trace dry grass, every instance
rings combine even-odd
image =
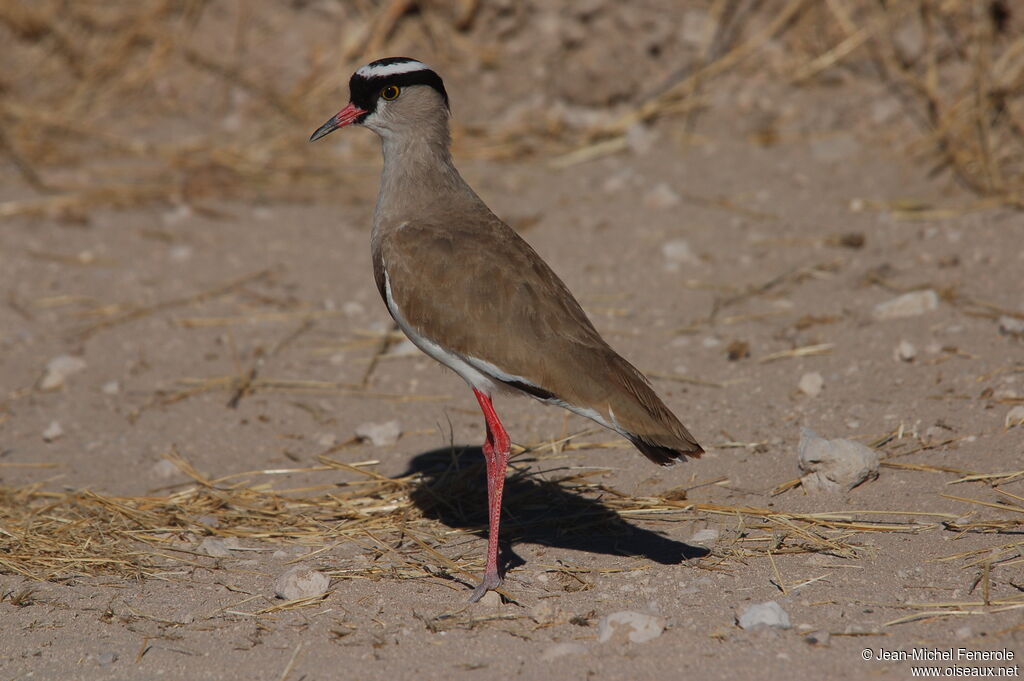
[[[0,572],[50,581],[100,574],[132,579],[155,578],[170,570],[215,561],[197,548],[203,537],[239,540],[248,548],[265,550],[291,543],[306,548],[299,560],[316,559],[331,566],[330,573],[339,579],[416,579],[469,582],[480,569],[478,545],[466,547],[466,538],[483,530],[482,504],[476,504],[482,465],[476,456],[464,467],[451,463],[432,473],[421,471],[393,479],[378,474],[370,468],[376,461],[348,464],[323,455],[313,468],[250,471],[210,480],[195,469],[173,451],[167,455],[192,482],[165,496],[113,497],[87,491],[53,492],[34,487],[0,490]],[[529,536],[567,527],[622,531],[621,518],[642,522],[727,519],[741,529],[695,565],[712,571],[778,555],[818,552],[855,560],[862,551],[857,539],[867,533],[916,533],[932,531],[1011,533],[1019,527],[1019,520],[965,522],[955,515],[887,509],[797,513],[775,509],[687,501],[686,490],[674,489],[655,496],[640,497],[625,494],[595,480],[607,471],[557,467],[566,450],[602,448],[619,443],[574,442],[580,434],[519,450],[513,459],[505,506],[520,510],[562,503],[558,513],[518,514],[507,526],[512,536]],[[270,483],[252,483],[252,479],[331,470],[351,474],[352,480],[303,489],[277,490]],[[345,542],[353,542],[374,560],[334,560],[331,552]],[[1015,543],[986,556],[989,563],[1015,559]],[[1000,508],[1021,513],[1013,498]]]
[[[263,24],[258,4],[238,3],[230,19],[214,18],[213,3],[197,0],[142,0],[130,3],[44,1],[0,4],[0,30],[10,42],[10,68],[0,81],[0,155],[36,196],[0,202],[0,218],[33,215],[84,221],[96,207],[124,207],[152,201],[195,203],[242,194],[272,199],[304,198],[355,182],[336,164],[323,165],[298,135],[336,106],[344,71],[386,51],[402,27],[412,26],[440,52],[472,54],[483,63],[500,66],[503,55],[485,50],[484,2],[457,3],[456,9],[405,0],[377,3],[339,3],[318,8],[341,33],[330,48],[309,51],[304,71],[281,83],[280,75],[250,64],[262,33],[283,29]],[[763,50],[782,44],[786,56],[779,77],[804,87],[839,77],[883,84],[896,94],[921,133],[908,152],[933,159],[934,171],[949,170],[969,189],[996,202],[1020,207],[1024,200],[1024,18],[1012,3],[924,0],[890,3],[859,0],[716,1],[710,4],[707,38],[698,58],[680,66],[661,90],[626,108],[616,121],[584,130],[537,125],[461,131],[461,154],[480,157],[557,156],[562,166],[626,149],[623,135],[634,123],[672,117],[690,129],[710,90],[726,84],[725,74],[764,70]],[[246,100],[239,107],[229,102],[236,94]]]

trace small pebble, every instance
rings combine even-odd
[[[684,239],[673,239],[662,245],[662,253],[666,260],[670,262],[682,264],[695,264],[699,262],[698,258],[693,252],[688,242]]]
[[[51,421],[49,425],[44,430],[42,433],[42,437],[45,442],[52,442],[63,436],[64,432],[62,427],[58,421]]]
[[[278,578],[275,583],[274,590],[276,596],[289,601],[304,598],[319,596],[327,592],[330,581],[329,577],[325,574],[307,566],[298,565],[293,567]]]
[[[368,440],[377,447],[394,445],[398,440],[401,434],[400,424],[397,420],[393,420],[382,423],[366,423],[362,424],[355,429],[355,434],[359,439]]]
[[[811,646],[826,647],[830,645],[831,634],[826,631],[822,632],[815,632],[807,635],[803,640]]]
[[[643,123],[636,123],[628,128],[626,132],[626,139],[627,145],[631,152],[639,156],[646,155],[654,145],[657,139],[657,134],[647,125]]]
[[[530,617],[537,623],[543,625],[550,625],[556,623],[558,620],[563,618],[563,613],[556,605],[549,600],[542,600],[530,610]]]
[[[917,351],[915,346],[906,340],[901,340],[894,352],[894,358],[898,361],[911,362],[917,357]]]
[[[182,473],[176,464],[167,459],[161,459],[152,466],[152,471],[159,479],[169,479]]]
[[[666,623],[664,618],[631,611],[621,611],[603,617],[600,621],[598,631],[598,640],[602,643],[607,642],[621,632],[631,643],[644,643],[658,637],[663,633]]]
[[[53,358],[47,363],[42,376],[38,384],[39,389],[45,391],[52,391],[61,388],[69,377],[84,370],[87,366],[84,359],[65,354]]]
[[[1008,429],[1018,426],[1024,426],[1024,405],[1017,405],[1010,409],[1005,418],[1004,427]]]
[[[500,594],[494,591],[489,591],[478,601],[483,607],[498,608],[502,606],[502,600]]]
[[[719,531],[711,528],[707,528],[696,531],[692,534],[688,540],[688,543],[702,545],[712,545],[717,541],[720,535]]]
[[[168,254],[169,259],[178,263],[184,262],[190,259],[193,254],[193,247],[186,245],[175,245],[169,249]]]
[[[799,390],[810,397],[817,397],[822,391],[824,383],[822,375],[818,372],[809,372],[803,374],[799,381],[798,386]]]
[[[646,205],[651,208],[660,209],[670,208],[680,203],[681,197],[667,183],[660,183],[645,195],[643,200]]]
[[[999,331],[1005,335],[1024,336],[1024,318],[1012,317],[1008,315],[1003,315],[998,321]]]
[[[208,537],[203,539],[197,548],[198,551],[212,557],[229,557],[231,554],[229,549],[223,540],[212,537]]]
[[[762,627],[773,627],[787,629],[791,626],[788,614],[775,600],[763,603],[750,605],[737,619],[739,626],[746,631]]]
[[[121,387],[119,381],[115,380],[111,380],[103,384],[101,388],[101,392],[106,395],[116,395],[120,393]]]
[[[107,666],[111,665],[119,659],[118,653],[111,651],[107,651],[97,655],[95,659],[100,666]]]
[[[874,317],[878,320],[888,320],[918,316],[937,309],[939,301],[938,295],[933,289],[926,289],[907,293],[876,305],[874,309]]]

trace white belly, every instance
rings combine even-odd
[[[492,378],[470,364],[467,360],[456,354],[448,351],[436,343],[418,333],[407,321],[401,313],[392,296],[389,277],[384,272],[386,303],[390,313],[403,332],[419,349],[432,358],[451,369],[456,373],[472,387],[488,395],[492,395],[498,386]]]

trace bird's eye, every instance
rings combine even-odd
[[[387,101],[395,100],[399,96],[400,92],[400,87],[393,85],[389,85],[382,90],[380,94],[381,98]]]

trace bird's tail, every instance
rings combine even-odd
[[[609,405],[615,416],[619,432],[633,443],[637,449],[653,462],[665,466],[687,458],[698,458],[704,451],[688,430],[658,396],[643,375],[625,360],[620,357],[623,366],[619,367],[619,378],[626,390],[618,392],[621,397],[618,404]]]

